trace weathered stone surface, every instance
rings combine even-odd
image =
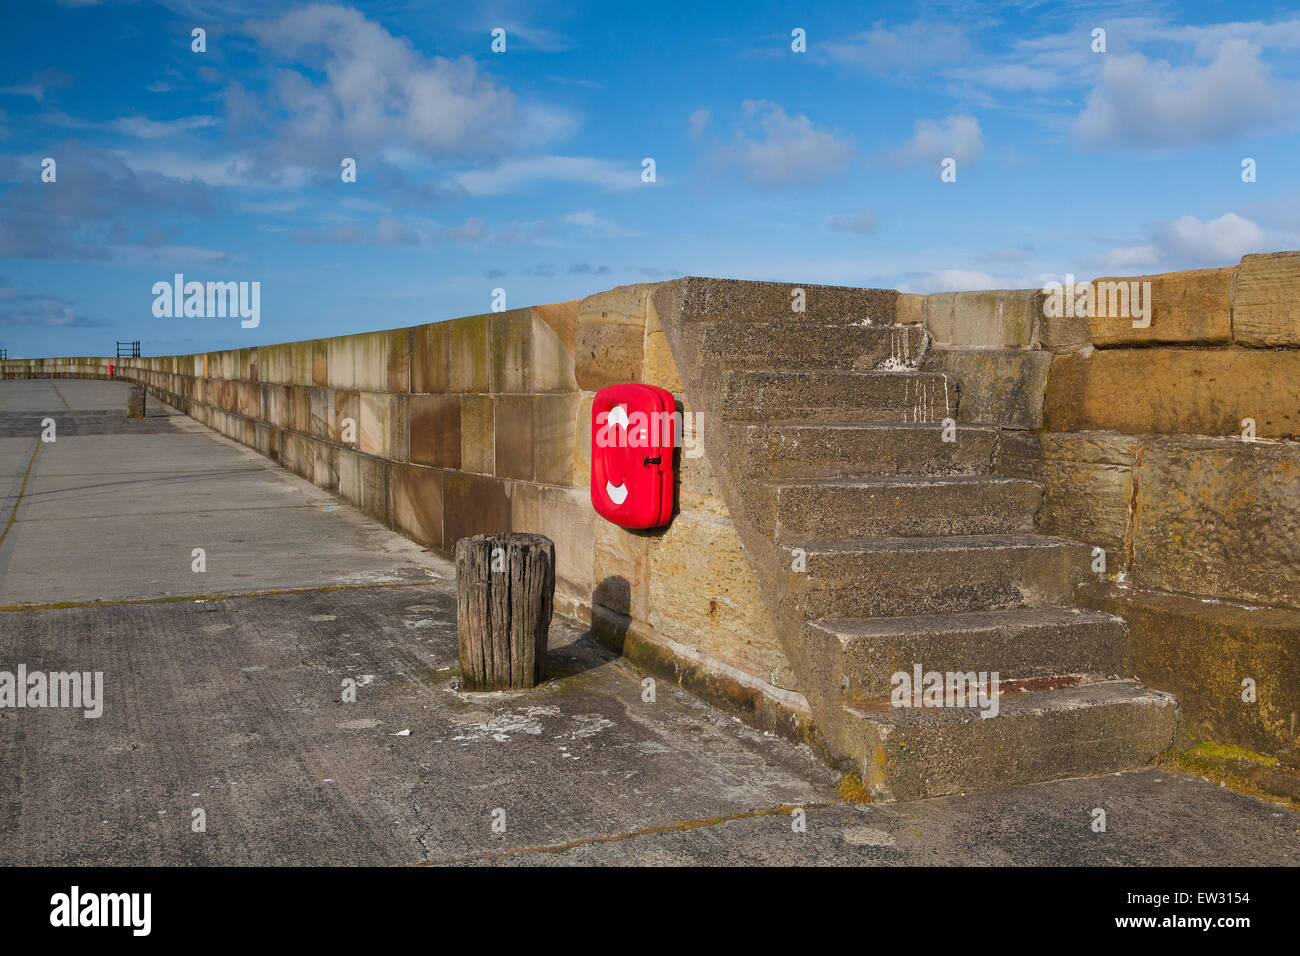
[[[355,365],[356,338],[352,336],[339,336],[325,340],[328,381],[324,383],[338,389],[352,389],[356,388]]]
[[[353,352],[354,384],[358,390],[369,391],[404,392],[409,391],[410,375],[410,360],[409,329],[399,329],[350,336]]]
[[[291,343],[285,347],[289,352],[291,380],[293,384],[303,385],[326,384],[323,382],[317,383],[314,379],[314,371],[316,343],[312,341]]]
[[[576,416],[579,398],[573,394],[563,395],[541,395],[532,397],[533,411],[533,476],[536,481],[550,484],[573,485],[573,447],[576,435]]]
[[[1088,322],[1092,343],[1099,348],[1134,345],[1163,344],[1223,344],[1231,341],[1231,304],[1233,277],[1236,266],[1131,277],[1103,277],[1092,281],[1093,311],[1107,314],[1089,317]],[[1135,329],[1131,283],[1150,283],[1150,325]],[[1129,297],[1128,309],[1122,308],[1125,294]]]
[[[474,534],[510,531],[511,507],[509,492],[514,483],[486,476],[470,475],[449,470],[443,477],[444,534],[443,549],[450,551],[461,537]]]
[[[578,386],[584,390],[594,391],[611,384],[640,381],[644,370],[644,346],[647,300],[655,284],[641,284],[621,287],[584,298],[579,306],[576,321],[575,375]]]
[[[457,395],[412,395],[410,401],[410,459],[413,463],[459,469],[461,458],[461,397]]]
[[[897,300],[895,322],[899,324],[924,325],[924,308],[926,295],[900,293]]]
[[[1028,350],[962,349],[936,348],[927,355],[921,366],[927,371],[948,373],[960,385],[960,400],[957,404],[957,420],[964,422],[990,424],[1036,429],[1042,426],[1042,404],[1052,360],[1049,353]]]
[[[532,317],[530,367],[528,390],[534,393],[573,392],[577,389],[573,341],[576,337],[576,320],[578,301],[534,308]],[[550,316],[560,327],[559,332],[543,319],[542,315]],[[567,341],[560,333],[567,334]]]
[[[865,323],[878,326],[894,324],[899,293],[895,290],[830,286],[804,283],[760,282],[690,276],[660,284],[652,291],[662,318],[670,314],[684,316],[687,321],[758,321],[762,322],[799,321],[852,325]],[[799,298],[795,290],[802,290],[803,311],[794,311]]]
[[[1078,589],[1079,603],[1125,617],[1130,627],[1126,668],[1150,686],[1174,694],[1189,729],[1198,736],[1275,756],[1300,757],[1300,668],[1300,611],[1268,608],[1250,609],[1184,596],[1103,585],[1089,585]],[[1255,683],[1256,701],[1243,701],[1243,681],[1248,678]]]
[[[367,514],[386,524],[390,524],[388,508],[390,463],[358,453],[339,450],[339,492],[342,497]]]
[[[463,471],[481,474],[493,474],[495,470],[495,399],[486,395],[461,395],[460,399],[461,415],[460,435],[461,439],[460,467]]]
[[[576,347],[576,334],[578,313],[581,300],[576,299],[560,302],[533,306],[532,311],[537,319],[548,327],[554,334],[561,349],[572,358]]]
[[[534,442],[534,398],[524,395],[497,395],[495,399],[495,475],[531,481],[534,476],[533,454]]]
[[[980,292],[940,293],[926,297],[923,309],[924,324],[938,347],[974,349],[997,349],[1028,348],[1032,344],[1038,319],[1042,314],[1042,293],[1037,290],[992,290]]]
[[[1221,597],[1240,602],[1300,606],[1300,448],[1293,444],[1247,443],[1232,439],[1169,438],[1150,442],[1136,462],[1136,513],[1134,537],[1134,584],[1144,588]]]
[[[360,397],[360,416],[358,424],[358,448],[367,454],[396,461],[406,461],[408,457],[408,430],[407,406],[408,396],[374,392],[361,392]]]
[[[649,302],[647,308],[647,319],[645,333],[644,358],[644,383],[656,386],[675,393],[684,392],[684,386],[653,302]]]
[[[592,604],[601,606],[621,616],[645,623],[649,614],[649,558],[652,536],[646,533],[629,531],[596,516],[593,520],[593,583]],[[589,490],[583,489],[587,503],[590,507]]]
[[[1300,250],[1261,255],[1246,255],[1241,260],[1232,294],[1232,318],[1233,338],[1239,344],[1257,347],[1300,346]]]
[[[683,644],[728,665],[782,687],[792,687],[793,674],[762,604],[756,579],[731,522],[687,512],[679,514],[662,534],[649,540],[649,623],[661,637]]]
[[[352,448],[358,448],[360,421],[360,393],[353,391],[332,390],[333,402],[333,416],[331,420],[331,431],[333,440],[337,443]],[[349,431],[352,436],[351,441],[347,438]]]
[[[450,322],[415,327],[412,334],[411,389],[412,393],[442,393],[448,391],[448,359],[450,348]]]
[[[1282,438],[1300,435],[1300,401],[1296,401],[1300,378],[1300,352],[1229,349],[1177,349],[1149,348],[1098,350],[1088,355],[1060,355],[1053,360],[1046,395],[1043,424],[1051,431],[1112,430],[1128,434],[1241,435],[1243,418],[1254,418],[1258,437]]]
[[[490,390],[494,393],[527,393],[530,389],[530,368],[532,348],[532,331],[533,317],[530,309],[517,309],[490,315],[490,343],[491,347]]]
[[[515,484],[511,498],[511,530],[544,534],[555,543],[557,600],[562,597],[559,606],[573,608],[590,603],[593,586],[594,562],[594,524],[598,520],[585,491],[522,483]]]
[[[395,529],[424,545],[437,549],[443,548],[443,472],[437,469],[396,463],[390,473],[390,518]]]
[[[491,314],[478,315],[449,321],[449,391],[464,393],[485,393],[490,390],[491,372]]]
[[[1132,491],[1132,464],[1143,438],[1100,432],[1080,432],[1036,435],[1035,453],[1026,455],[1019,461],[1027,467],[1019,468],[1011,463],[1007,439],[1003,445],[1004,470],[1038,481],[1044,488],[1043,506],[1039,516],[1039,529],[1106,550],[1107,573],[1113,575],[1125,569],[1126,535]]]

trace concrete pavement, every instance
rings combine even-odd
[[[1300,813],[1158,769],[905,804],[861,805],[842,802],[835,776],[806,748],[762,734],[662,682],[648,701],[643,676],[559,620],[552,627],[549,683],[522,694],[466,694],[457,690],[454,572],[447,562],[377,525],[341,501],[150,399],[151,418],[125,420],[125,385],[61,380],[0,383],[0,671],[103,671],[105,710],[97,720],[68,709],[0,709],[0,863],[136,864],[342,864],[446,862],[530,864],[1300,864]],[[57,442],[40,444],[41,418],[56,419]],[[1106,809],[1107,831],[1093,832],[1094,809]],[[205,551],[206,572],[192,571],[195,547]],[[355,686],[356,702],[342,700],[345,681]]]

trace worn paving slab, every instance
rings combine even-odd
[[[0,381],[0,434],[27,429],[31,437],[0,436],[0,606],[143,599],[309,587],[426,581],[437,573],[419,545],[392,534],[340,500],[157,401],[149,401],[147,420],[125,419],[126,384],[70,380]],[[56,441],[40,442],[40,419],[47,415],[56,421]],[[206,571],[193,571],[194,548],[204,548]],[[71,409],[50,406],[64,399]]]
[[[0,864],[381,864],[442,863],[575,864],[1300,864],[1300,813],[1158,769],[908,804],[859,806],[840,802],[836,776],[806,748],[757,732],[663,682],[645,700],[643,675],[559,620],[553,625],[549,682],[531,692],[466,695],[457,685],[453,568],[259,457],[185,419],[159,413],[160,431],[77,434],[37,452],[36,466],[0,552],[0,604],[73,605],[0,610],[0,670],[103,671],[105,708],[97,719],[69,709],[0,709]],[[115,403],[120,384],[57,382],[71,404]],[[0,382],[9,409],[56,399],[52,390],[23,397],[20,382]],[[210,541],[207,573],[190,572],[189,548]],[[208,503],[178,510],[186,488],[212,490]],[[1108,811],[1107,833],[1090,830],[1095,807]],[[795,806],[806,809],[806,832],[791,828]],[[240,503],[218,494],[231,473]],[[206,832],[191,829],[195,809],[206,814]],[[356,702],[343,701],[344,681],[356,682]],[[0,528],[12,511],[16,490],[0,511]]]

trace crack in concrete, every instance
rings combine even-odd
[[[561,844],[519,847],[504,851],[442,860],[424,861],[413,866],[437,866],[464,863],[486,862],[526,853],[539,853],[558,854],[589,845],[616,842],[636,837],[659,835],[717,826],[736,821],[774,815],[788,815],[797,809],[808,810],[818,810],[844,805],[844,801],[799,804],[784,804],[779,806],[721,816],[678,821],[670,824],[632,830],[620,833],[579,839]]]

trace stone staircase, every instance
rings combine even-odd
[[[810,311],[769,322],[770,311],[734,294],[682,310],[669,333],[679,354],[696,356],[687,378],[714,423],[709,456],[731,487],[732,514],[779,623],[825,744],[878,798],[902,800],[1138,767],[1169,746],[1177,719],[1175,701],[1121,675],[1126,632],[1122,619],[1071,605],[1072,589],[1089,575],[1090,548],[1034,532],[1042,490],[1033,482],[997,474],[999,428],[960,423],[945,442],[943,420],[957,420],[960,385],[951,375],[920,370],[929,343],[923,327],[894,325],[891,293],[867,297],[845,310]],[[892,674],[919,666],[926,672],[998,672],[997,716],[983,717],[977,707],[895,707],[890,704]]]

